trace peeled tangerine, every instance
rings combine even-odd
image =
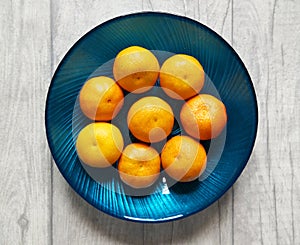
[[[166,173],[171,177],[176,180],[180,182],[189,182],[194,180],[198,178],[204,171],[206,167],[206,162],[207,158],[205,149],[200,143],[188,136],[182,136],[178,135],[170,139],[165,145],[162,151],[161,156],[162,166]]]
[[[118,164],[118,168],[121,180],[128,185],[134,188],[143,188],[148,187],[154,183],[157,179],[159,175],[160,171],[160,160],[159,153],[153,148],[145,144],[139,143],[134,143],[127,146],[124,150]]]
[[[110,166],[116,162],[120,156],[124,145],[123,138],[120,131],[117,127],[112,124],[104,122],[96,122],[88,125],[80,131],[76,143],[76,147],[79,158],[86,164],[93,167],[104,168]]]

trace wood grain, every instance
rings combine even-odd
[[[124,0],[108,1],[50,0],[34,1],[13,0],[0,2],[0,53],[2,58],[0,73],[1,84],[0,97],[0,135],[2,140],[0,144],[1,159],[0,164],[0,244],[182,244],[300,244],[300,142],[300,81],[298,72],[300,65],[300,2],[296,0],[238,0],[215,1],[193,0]],[[182,220],[160,224],[141,224],[119,220],[98,211],[88,204],[71,189],[58,171],[50,155],[45,136],[44,123],[45,98],[52,74],[67,51],[81,36],[100,23],[117,16],[134,12],[152,10],[183,15],[199,21],[213,29],[232,45],[241,57],[249,71],[257,93],[259,109],[259,126],[256,144],[248,165],[234,186],[217,202],[202,212]]]
[[[232,240],[232,220],[230,215],[232,212],[232,190],[229,190],[224,197],[202,212],[183,220],[176,221],[173,225],[172,239],[171,239],[174,244],[230,244]],[[183,5],[182,14],[201,22],[211,28],[223,37],[230,43],[232,36],[232,4],[231,0],[225,1],[193,1],[182,1]],[[157,6],[157,10],[159,10],[161,6]],[[147,233],[151,236],[151,230]],[[157,4],[157,1],[152,1]],[[179,3],[176,5],[180,6]]]
[[[118,220],[98,211],[88,204],[71,189],[56,168],[54,168],[53,177],[53,244],[117,244],[121,243],[134,244],[143,244],[143,225],[135,223]],[[52,1],[52,16],[53,56],[54,68],[56,67],[70,47],[84,34],[94,27],[107,20],[116,16],[129,13],[140,10],[142,2],[129,0],[123,1],[114,1],[114,4],[110,1],[69,1]],[[70,28],[70,26],[76,26],[76,28]]]
[[[1,117],[0,126],[0,134],[1,138],[0,149],[1,154],[0,167],[0,244],[50,244],[51,240],[50,214],[51,196],[50,188],[51,184],[50,173],[50,155],[46,141],[44,126],[44,119],[45,97],[51,74],[50,65],[50,16],[49,1],[38,1],[30,0],[28,1],[0,1],[0,54],[1,58],[0,69],[1,88],[0,93],[0,113]]]
[[[299,181],[295,177],[295,173],[299,173],[299,165],[296,165],[293,156],[299,152],[299,124],[300,120],[298,68],[300,64],[299,52],[300,6],[300,1],[265,1],[254,0],[250,1],[234,1],[233,32],[233,44],[247,65],[255,86],[258,98],[259,108],[259,130],[255,150],[247,169],[235,188],[234,225],[234,243],[240,244],[247,240],[251,244],[299,244],[300,221],[299,216]]]
[[[59,244],[64,241],[71,241],[79,244],[83,242],[95,244],[101,240],[103,243],[113,241],[116,243],[127,241],[123,233],[113,233],[115,236],[104,236],[111,230],[125,230],[128,234],[128,238],[131,243],[162,244],[190,242],[191,243],[204,242],[204,244],[209,244],[213,242],[218,242],[222,240],[224,244],[231,242],[231,219],[230,215],[232,208],[230,192],[218,203],[201,213],[182,221],[161,224],[157,225],[147,224],[134,224],[117,220],[96,211],[76,196],[73,192],[54,170],[53,213],[53,238],[55,244]],[[90,10],[87,15],[82,15],[80,9],[86,6],[74,2],[58,2],[54,3],[52,7],[53,14],[53,40],[54,64],[57,65],[62,56],[74,42],[90,29],[106,19],[100,19],[107,14],[108,18],[114,17],[114,10],[117,15],[134,11],[153,11],[171,12],[177,14],[189,16],[189,17],[203,22],[225,36],[227,40],[231,40],[231,1],[216,1],[212,4],[208,4],[204,1],[197,2],[189,1],[136,1],[127,6],[124,2],[116,2],[112,7],[109,2],[101,1],[101,7],[104,11],[110,5],[110,12],[98,16],[96,9],[100,8],[95,2],[91,3]],[[76,31],[69,27],[69,22],[77,26]],[[85,235],[90,233],[91,226],[94,230],[91,236]]]

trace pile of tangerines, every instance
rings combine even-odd
[[[202,66],[196,58],[183,54],[175,54],[164,61],[161,67],[156,57],[151,51],[139,46],[131,46],[118,53],[114,61],[113,68],[114,79],[104,76],[93,77],[84,84],[80,92],[79,99],[81,110],[86,116],[94,121],[81,130],[76,141],[76,147],[79,158],[86,164],[93,167],[101,168],[110,167],[119,159],[117,167],[122,181],[133,188],[143,188],[148,187],[156,181],[162,168],[174,181],[187,182],[197,179],[205,169],[207,160],[206,151],[199,141],[215,138],[221,133],[227,122],[226,108],[222,102],[210,94],[199,94],[205,82],[205,74]],[[152,88],[159,78],[161,88],[172,99],[185,101],[180,112],[180,120],[186,135],[178,135],[171,138],[166,142],[161,152],[151,147],[151,143],[159,142],[166,139],[171,133],[174,123],[174,116],[172,108],[167,102],[157,96],[146,96],[134,102],[129,109],[127,116],[127,123],[129,131],[141,142],[128,144],[124,149],[123,137],[118,127],[111,123],[112,119],[121,111],[124,104],[124,90],[131,93],[138,94],[144,93]]]

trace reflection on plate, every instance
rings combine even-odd
[[[51,83],[48,94],[46,108],[46,128],[48,141],[52,155],[61,173],[76,192],[93,206],[102,211],[118,218],[144,222],[159,222],[172,220],[187,216],[202,210],[222,196],[232,185],[238,177],[247,163],[251,153],[256,136],[257,124],[257,106],[255,94],[251,80],[241,60],[232,48],[217,34],[205,26],[190,19],[169,14],[149,12],[133,14],[116,18],[100,25],[81,38],[71,49],[64,58],[57,69]],[[87,79],[98,74],[111,76],[111,62],[119,51],[131,45],[141,46],[153,51],[159,58],[161,64],[168,54],[181,53],[192,55],[200,61],[206,73],[206,79],[205,88],[200,92],[207,92],[220,98],[226,106],[228,117],[227,129],[215,140],[202,142],[208,153],[208,160],[207,169],[200,179],[189,183],[175,183],[163,173],[155,185],[151,187],[146,195],[140,195],[135,191],[133,196],[129,187],[121,182],[115,168],[95,170],[81,163],[76,153],[75,140],[80,130],[87,124],[91,122],[80,111],[78,104],[78,95],[81,88]],[[113,123],[118,125],[126,136],[124,141],[131,139],[123,117],[119,116]],[[165,96],[158,87],[154,87],[146,94]],[[176,128],[176,123],[172,135],[180,134],[180,127]],[[130,103],[130,95],[127,102],[128,107]]]

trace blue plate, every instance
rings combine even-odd
[[[191,215],[204,209],[221,197],[233,184],[239,176],[246,165],[252,151],[256,135],[258,119],[256,95],[250,77],[243,63],[234,50],[217,34],[207,27],[191,19],[164,13],[144,12],[115,18],[100,25],[82,37],[69,51],[61,62],[54,75],[48,93],[46,105],[46,133],[51,152],[59,170],[74,190],[84,199],[99,210],[116,217],[129,220],[144,222],[160,222],[173,220]],[[144,196],[129,195],[124,184],[120,180],[118,176],[113,174],[107,179],[100,180],[93,176],[88,167],[83,165],[78,158],[75,147],[76,136],[83,126],[90,122],[78,110],[78,103],[77,99],[80,89],[88,78],[96,74],[111,75],[111,62],[120,50],[133,45],[141,46],[158,53],[160,63],[166,58],[165,54],[182,53],[191,55],[197,58],[203,66],[206,73],[206,85],[202,92],[211,93],[221,98],[227,109],[228,121],[226,130],[215,140],[202,142],[208,152],[208,159],[207,170],[200,179],[189,183],[180,183],[169,185],[167,176],[162,175],[154,187],[154,191]],[[181,133],[179,129],[174,129],[173,134]],[[160,93],[154,89],[150,94]]]

